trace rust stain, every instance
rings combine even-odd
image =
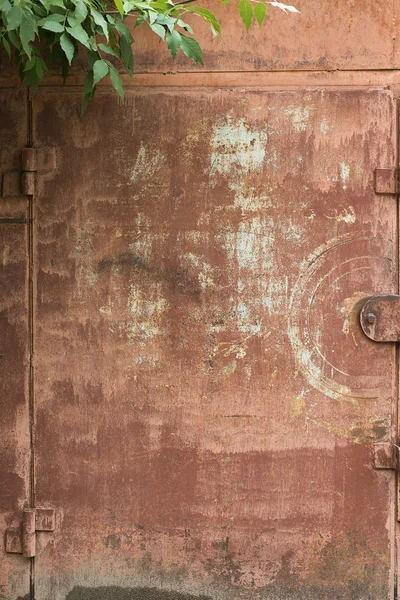
[[[37,233],[36,436],[37,501],[61,507],[64,516],[51,544],[46,540],[37,557],[37,598],[54,593],[58,599],[103,597],[171,599],[338,598],[383,597],[389,587],[391,534],[387,527],[391,504],[391,476],[372,470],[370,443],[389,440],[394,352],[388,345],[377,349],[355,325],[361,301],[381,288],[394,290],[397,261],[394,255],[395,207],[373,193],[373,164],[394,160],[394,115],[391,95],[385,91],[229,91],[171,90],[137,94],[124,110],[106,94],[98,96],[85,128],[104,114],[114,126],[105,128],[101,142],[93,137],[94,162],[76,137],[78,96],[47,90],[34,100],[35,141],[59,147],[61,170],[42,184],[36,207],[39,220]],[[72,121],[69,131],[60,125],[67,111]]]
[[[396,203],[374,193],[373,170],[396,164],[396,106],[390,90],[367,88],[370,76],[359,69],[391,69],[397,65],[396,42],[392,38],[392,8],[384,2],[337,0],[321,12],[319,2],[300,2],[301,20],[286,19],[271,10],[267,29],[252,28],[247,38],[233,13],[238,7],[216,8],[227,33],[221,43],[200,27],[208,73],[201,72],[182,56],[173,67],[152,37],[137,31],[137,68],[154,87],[128,91],[124,108],[104,87],[90,106],[84,120],[79,117],[80,91],[46,87],[31,95],[33,145],[56,147],[58,168],[49,176],[38,177],[34,209],[33,250],[34,272],[35,497],[38,505],[57,507],[56,531],[49,536],[38,533],[34,591],[38,600],[300,600],[350,600],[386,598],[393,592],[394,481],[392,472],[373,469],[371,444],[393,440],[396,360],[393,346],[373,344],[357,325],[361,304],[371,295],[397,293]],[[7,291],[0,312],[2,391],[0,527],[16,526],[29,500],[29,416],[27,396],[27,233],[25,225],[0,225],[0,282]],[[25,91],[4,91],[1,155],[4,171],[17,170],[20,148],[27,144]],[[30,564],[1,552],[0,597],[9,600],[28,598]],[[27,200],[4,198],[0,217],[26,217]],[[340,78],[350,85],[317,89],[318,81],[339,81],[328,69],[352,69]],[[79,58],[73,81],[78,82],[85,64]],[[181,72],[175,76],[160,74],[173,68]]]

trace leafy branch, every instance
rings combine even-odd
[[[131,78],[134,72],[134,58],[132,50],[133,35],[124,22],[130,14],[136,17],[134,28],[145,24],[163,41],[174,59],[180,50],[190,59],[203,66],[202,51],[191,26],[184,20],[187,15],[196,15],[208,22],[214,35],[221,35],[221,27],[215,15],[205,8],[193,4],[194,0],[181,0],[175,3],[171,0],[0,0],[0,41],[9,57],[14,56],[20,77],[35,88],[53,63],[60,63],[64,82],[68,75],[69,66],[75,62],[80,48],[86,48],[88,60],[82,106],[82,114],[94,94],[98,83],[109,74],[114,89],[124,101],[124,88],[117,66],[120,61]],[[268,4],[287,12],[299,12],[296,8],[276,1],[252,0],[239,0],[239,13],[247,31],[255,18],[261,28],[266,16]],[[229,0],[221,0],[223,5],[228,4]]]

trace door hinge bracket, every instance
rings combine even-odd
[[[376,342],[400,342],[400,295],[384,295],[370,297],[365,303],[360,312],[360,322],[362,330],[368,338]]]
[[[35,509],[24,509],[22,523],[22,527],[18,529],[7,529],[5,533],[5,549],[7,553],[15,553],[22,554],[26,557],[34,557],[36,553],[36,532],[45,531],[55,531],[55,510],[47,508],[37,508]]]
[[[395,195],[400,193],[400,168],[385,168],[383,169],[375,169],[375,184],[374,186],[376,194],[391,195]]]
[[[375,469],[382,470],[399,470],[399,451],[397,445],[389,442],[384,442],[380,443],[373,444],[373,465]]]
[[[35,193],[37,173],[49,172],[55,170],[56,166],[56,152],[55,147],[26,147],[21,152],[21,169],[18,171],[10,171],[3,173],[2,184],[2,197],[12,197],[24,195],[32,195]]]

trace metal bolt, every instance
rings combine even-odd
[[[368,313],[366,318],[368,323],[372,324],[374,323],[376,319],[376,315],[373,313]]]

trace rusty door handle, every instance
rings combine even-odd
[[[396,342],[400,341],[400,295],[383,295],[370,297],[365,303],[360,313],[360,322],[362,330],[368,338],[376,342]]]

